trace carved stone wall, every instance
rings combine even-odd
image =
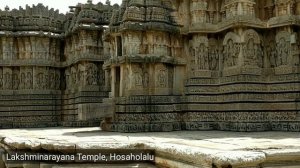
[[[54,66],[60,62],[60,47],[61,39],[54,37],[46,37],[40,34],[27,35],[21,33],[17,35],[12,32],[7,32],[0,36],[1,43],[0,46],[1,50],[0,65],[0,93],[1,97],[0,114],[3,119],[1,120],[0,125],[1,128],[23,127],[36,127],[55,126],[59,125],[61,110],[61,72],[60,68]]]
[[[103,35],[104,29],[103,25],[109,24],[109,19],[114,8],[118,8],[118,6],[111,6],[109,3],[104,5],[101,3],[95,5],[89,2],[86,4],[72,7],[74,11],[73,15],[68,16],[70,20],[65,23],[66,29],[64,40],[63,56],[62,58],[64,66],[62,70],[64,82],[62,99],[63,103],[61,116],[62,116],[61,122],[63,126],[92,126],[99,125],[101,120],[95,114],[98,110],[98,105],[102,102],[103,98],[108,97],[107,87],[105,87],[105,72],[102,68],[104,62],[106,58],[104,51]]]
[[[0,128],[23,127],[52,126],[60,125],[69,126],[86,126],[99,125],[101,118],[105,118],[101,128],[111,131],[131,132],[152,131],[198,130],[263,131],[269,130],[300,131],[299,93],[300,89],[300,48],[299,17],[300,5],[298,1],[288,0],[191,0],[174,1],[170,0],[124,0],[121,6],[116,5],[87,3],[71,7],[71,12],[65,15],[41,5],[11,10],[7,8],[0,13]]]
[[[172,8],[164,7],[162,1],[154,1],[166,9],[171,9],[167,15],[172,15],[177,24],[173,24],[175,29],[156,29],[164,26],[164,23],[153,22],[150,29],[141,15],[149,8],[146,4],[136,4],[137,1],[124,1],[120,9],[112,18],[111,25],[105,39],[113,46],[117,44],[116,37],[125,38],[121,44],[123,48],[121,56],[111,55],[111,59],[104,64],[106,71],[111,70],[112,91],[111,98],[114,102],[113,118],[106,120],[102,128],[113,131],[128,132],[159,131],[190,130],[215,130],[240,131],[265,131],[270,130],[293,131],[300,131],[299,94],[300,89],[299,44],[299,27],[288,21],[299,20],[294,14],[298,12],[298,2],[292,1],[225,0],[184,0],[171,3]],[[125,91],[118,94],[118,80],[121,80],[121,85]],[[155,10],[162,15],[155,18],[163,18],[162,9]],[[133,41],[138,49],[134,49],[130,46]],[[130,22],[125,19],[130,13]],[[139,14],[133,14],[134,8]],[[133,51],[130,56],[127,50]]]
[[[100,119],[92,115],[96,110],[95,106],[101,103],[103,98],[109,96],[104,87],[104,73],[102,66],[105,59],[103,51],[103,41],[102,37],[104,29],[102,25],[108,25],[113,9],[118,8],[118,5],[86,3],[71,7],[71,12],[65,15],[60,14],[58,10],[50,9],[40,4],[29,7],[10,10],[7,6],[4,11],[0,11],[0,117],[0,128],[25,127],[40,127],[64,125],[67,126],[95,126],[100,124]]]

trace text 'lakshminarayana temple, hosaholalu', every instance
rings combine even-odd
[[[90,0],[85,4],[71,5],[71,11],[65,15],[41,5],[11,10],[7,8],[0,13],[0,128],[63,126],[100,126],[107,131],[130,132],[190,130],[264,131],[269,130],[300,131],[300,0],[123,0],[122,5],[111,5],[110,2],[94,4]]]

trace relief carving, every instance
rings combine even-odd
[[[210,39],[209,40],[209,68],[211,70],[218,70],[219,68],[219,62],[220,54],[219,45],[217,40],[213,38],[212,38]]]
[[[158,68],[157,75],[157,79],[156,86],[160,88],[164,88],[168,87],[168,69],[164,66],[159,66]]]
[[[125,37],[124,41],[124,45],[125,45],[123,49],[124,49],[124,54],[126,55],[139,54],[140,52],[141,42],[141,38],[140,40],[139,34],[127,34]],[[127,43],[127,47],[126,45]]]
[[[14,70],[13,72],[12,79],[13,84],[12,82],[13,85],[12,88],[14,90],[18,90],[19,89],[20,79],[19,81],[19,76],[20,72],[18,70]]]
[[[27,72],[26,77],[26,89],[33,89],[33,79],[32,72]]]
[[[190,50],[192,58],[192,63],[194,63],[195,70],[208,70],[209,68],[209,61],[208,44],[208,38],[205,36],[196,36],[191,42],[191,46]]]
[[[277,66],[286,65],[287,65],[289,53],[289,46],[288,48],[289,43],[283,38],[281,38],[277,44],[277,58],[276,63],[277,61]]]
[[[143,85],[146,89],[149,85],[149,74],[146,70],[143,74]]]
[[[26,85],[26,74],[23,70],[20,75],[20,84],[19,89],[22,89],[20,90],[25,89]]]
[[[193,23],[205,23],[206,21],[206,16],[207,6],[208,8],[207,0],[192,0],[191,6],[192,22]]]
[[[134,86],[143,86],[143,74],[142,74],[143,72],[141,67],[139,66],[141,65],[136,65],[132,67],[133,71],[133,78]]]
[[[223,52],[224,56],[223,64],[225,68],[237,66],[238,62],[238,58],[240,53],[240,37],[237,35],[231,32],[225,36],[225,38],[223,44],[224,48]]]
[[[232,39],[229,39],[227,45],[225,45],[224,50],[224,67],[232,67],[237,65],[237,61],[239,52],[239,45],[235,43],[234,43]]]
[[[87,64],[86,68],[87,68],[86,72],[87,76],[86,78],[88,86],[89,85],[97,85],[98,83],[98,69],[96,65],[92,63],[88,63],[90,64]]]
[[[291,46],[290,42],[291,36],[291,34],[287,32],[283,31],[277,33],[276,38],[276,49],[277,55],[276,62],[276,66],[288,65],[288,61],[290,56]]]
[[[10,69],[5,70],[7,71],[4,70],[4,89],[7,90],[11,90],[12,88],[12,73]]]
[[[36,80],[36,88],[34,89],[44,89],[44,73],[38,73],[35,78]]]
[[[208,49],[204,44],[200,44],[199,48],[196,48],[196,50],[198,54],[197,58],[195,59],[198,61],[196,61],[198,65],[199,68],[197,69],[202,70],[207,70],[209,66],[208,57]]]
[[[77,81],[78,83],[77,78],[77,67],[76,66],[72,66],[71,68],[71,72],[70,76],[71,74],[70,78],[71,76],[71,81],[70,86],[74,86],[78,84]]]
[[[242,37],[242,41],[244,42],[243,48],[244,64],[244,65],[249,66],[258,67],[262,68],[263,64],[263,51],[261,45],[261,41],[259,36],[254,30],[250,29],[246,31],[245,31]]]
[[[271,40],[273,39],[269,40],[268,40],[267,44],[268,44],[266,47],[266,52],[269,62],[271,68],[277,67],[278,63],[277,62],[277,58],[276,45],[275,40]]]
[[[77,75],[76,74],[77,78],[77,79],[79,86],[84,86],[85,80],[85,68],[83,64],[78,64]]]
[[[49,10],[40,5],[25,9],[0,11],[1,38],[0,43],[0,95],[1,99],[22,99],[19,106],[10,105],[13,113],[21,114],[28,111],[28,117],[18,116],[1,117],[0,120],[9,121],[9,125],[28,124],[38,125],[42,122],[57,125],[66,121],[77,126],[91,123],[78,120],[81,104],[89,103],[87,113],[92,115],[93,103],[105,103],[105,107],[114,107],[111,112],[117,129],[142,131],[157,130],[203,129],[262,130],[267,129],[271,123],[274,129],[299,129],[295,124],[299,120],[297,105],[299,97],[299,52],[300,40],[294,35],[297,30],[297,25],[300,3],[292,0],[268,0],[264,1],[252,0],[193,0],[189,1],[159,0],[155,1],[127,0],[119,10],[117,5],[111,18],[111,8],[101,3],[94,6],[90,0],[88,4],[81,4],[75,7],[73,12],[63,15],[53,9]],[[37,112],[41,107],[52,110],[45,112],[52,114],[45,117],[40,112],[38,118],[31,115],[32,111]],[[110,96],[114,99],[101,100]],[[104,39],[109,46],[103,45]],[[110,55],[111,59],[103,60]],[[24,89],[40,89],[29,91]],[[1,121],[0,126],[6,127]],[[6,100],[1,103],[10,103]],[[101,53],[105,47],[105,53]],[[123,57],[127,55],[135,57]],[[101,67],[105,70],[105,76]],[[104,84],[107,88],[103,89]]]

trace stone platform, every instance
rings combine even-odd
[[[71,165],[47,164],[41,163],[35,166],[25,163],[21,164],[8,164],[0,160],[0,167],[9,168],[18,167],[31,168],[40,167],[38,168],[69,167],[103,167],[176,167],[225,168],[229,167],[240,168],[258,168],[300,168],[300,134],[291,132],[267,132],[251,133],[233,132],[211,131],[186,131],[155,133],[122,133],[104,132],[97,128],[62,128],[35,129],[12,129],[0,130],[1,148],[6,151],[19,149],[31,151],[55,151],[87,149],[96,149],[100,152],[103,150],[125,150],[136,149],[145,150],[149,149],[155,151],[155,162],[147,163],[129,163],[125,165],[109,165],[105,164],[81,165]]]

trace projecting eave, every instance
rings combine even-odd
[[[180,58],[175,58],[170,56],[166,56],[151,54],[131,54],[133,55],[129,55],[118,57],[112,58],[106,61],[105,60],[104,67],[113,66],[119,66],[120,64],[133,63],[164,63],[174,65],[186,65],[186,61]]]
[[[181,34],[185,34],[204,33],[216,33],[224,31],[229,29],[241,27],[255,28],[258,29],[266,29],[279,27],[288,26],[300,26],[300,16],[298,15],[285,15],[287,16],[274,17],[270,19],[267,21],[263,21],[257,18],[252,18],[241,16],[230,18],[223,21],[215,24],[207,23],[201,23],[184,27],[181,28]]]

